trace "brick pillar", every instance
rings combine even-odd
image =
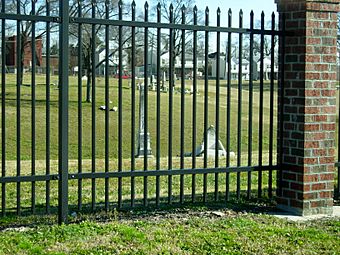
[[[283,123],[282,180],[277,200],[279,208],[298,215],[332,214],[333,204],[335,149],[336,111],[336,98],[337,16],[340,0],[276,0],[280,17],[280,25],[282,29],[283,15],[285,14],[285,23],[287,34],[285,38],[284,94]],[[282,57],[282,47],[280,47],[280,57]]]

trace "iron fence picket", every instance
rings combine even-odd
[[[220,32],[217,32],[216,41],[216,84],[215,109],[215,141],[215,168],[219,168],[219,148],[220,150],[219,141],[219,135],[220,125],[219,121],[220,107],[220,58],[221,54],[220,43],[221,36]],[[216,202],[218,199],[218,195],[219,189],[218,191],[219,183],[219,176],[217,172],[215,175],[215,185],[214,198]],[[219,7],[217,10],[217,27],[220,27],[221,19],[221,11]],[[209,145],[205,145],[206,147]]]
[[[31,75],[31,131],[31,142],[32,140],[31,149],[31,173],[33,177],[36,173],[36,49],[36,23],[34,20],[32,23],[31,47],[32,66]],[[31,188],[31,197],[32,213],[35,213],[36,207],[36,183],[32,181]],[[32,0],[32,15],[35,15],[35,7],[36,1]]]
[[[192,153],[192,168],[195,169],[196,167],[196,149],[197,121],[197,68],[197,31],[193,31],[193,71],[194,69],[193,78],[193,101],[192,106],[193,110],[192,111]],[[192,176],[192,202],[195,202],[196,198],[196,176],[194,173]],[[197,19],[198,21],[197,14],[198,10],[196,4],[193,9],[194,21],[193,19],[194,25],[197,25]]]
[[[160,95],[161,89],[161,28],[157,28],[157,71],[156,69],[157,75],[157,85],[156,112],[157,110],[156,117],[156,130],[157,135],[156,140],[156,170],[160,170],[161,160],[161,93]],[[160,202],[160,178],[158,175],[156,178],[156,206],[159,206]],[[158,3],[157,8],[157,22],[161,24],[161,5],[162,4]],[[164,79],[163,81],[163,90],[164,88]]]
[[[243,90],[242,86],[243,86],[242,82],[243,78],[243,63],[242,59],[243,55],[243,35],[241,32],[239,35],[239,45],[238,50],[239,48],[238,69],[239,67],[238,74],[238,114],[237,141],[237,166],[239,167],[241,166],[241,162],[242,156],[241,152],[242,140],[241,142],[242,136],[242,96]],[[241,177],[240,173],[237,173],[237,199],[240,199],[241,191]],[[239,27],[242,28],[243,26],[243,12],[244,11],[240,10],[239,17]]]
[[[174,29],[170,27],[169,32],[169,42],[170,46],[169,59],[169,116],[168,143],[168,170],[171,171],[173,167],[172,157],[173,141],[172,142],[173,136],[173,122],[172,124],[173,118],[173,100],[174,78]],[[168,180],[168,204],[172,204],[172,182],[173,180],[171,175],[169,175]],[[170,3],[169,12],[169,22],[173,24],[174,20],[173,5],[171,4]]]
[[[51,107],[50,103],[51,99],[50,96],[51,92],[50,88],[51,84],[51,70],[50,66],[51,62],[51,23],[46,21],[46,95],[45,93],[46,101],[46,137],[45,135],[46,143],[46,172],[45,170],[46,175],[49,175],[51,171],[51,142],[51,113],[50,115]],[[50,203],[51,195],[51,185],[50,181],[46,181],[46,213],[49,214],[51,210],[51,201]],[[46,16],[49,17],[50,15],[50,1],[46,0]]]
[[[135,142],[135,135],[136,137],[135,128],[135,121],[136,101],[135,103],[136,97],[136,71],[135,67],[136,65],[136,61],[134,57],[133,57],[131,63],[132,76],[131,79],[131,171],[135,171],[135,149],[136,151]],[[131,51],[132,57],[136,55],[136,29],[133,25],[131,28]],[[135,178],[131,176],[131,207],[135,207]],[[134,1],[133,1],[131,5],[131,10],[132,14],[131,18],[132,22],[135,21],[136,15],[136,5]]]
[[[5,42],[6,38],[6,20],[2,18],[1,23],[1,59],[2,63],[1,72],[1,147],[2,151],[1,160],[1,170],[2,174],[1,177],[6,177],[6,69],[4,64],[2,64],[6,62],[6,53],[5,48],[6,46]],[[2,216],[6,216],[6,185],[4,182],[1,187],[2,206],[1,209]],[[5,0],[1,0],[1,13],[6,13]]]
[[[144,107],[144,136],[143,140],[144,162],[144,171],[148,171],[148,92],[149,80],[148,82],[149,76],[149,53],[148,49],[149,45],[149,28],[145,28],[144,31],[144,81],[143,88],[141,88],[141,90],[144,96],[144,105],[141,107]],[[143,198],[143,202],[144,206],[148,206],[148,181],[147,176],[145,176],[143,181],[144,191]],[[144,6],[144,18],[145,22],[148,22],[148,18],[149,6],[147,2],[146,2]]]
[[[109,75],[109,49],[110,29],[109,25],[106,25],[105,28],[105,172],[109,172],[110,163],[109,165],[110,144],[109,140],[110,134],[109,130],[110,126],[109,109],[110,111],[109,92],[109,88],[110,90],[109,83],[110,82]],[[105,180],[105,210],[108,211],[109,209],[109,180],[107,177]],[[106,19],[109,19],[109,1],[107,0],[105,3],[105,15]]]
[[[59,9],[62,22],[60,23],[59,46],[60,65],[59,66],[59,127],[58,134],[59,132],[58,148],[59,150],[58,155],[59,159],[58,166],[59,178],[58,185],[58,220],[59,224],[66,223],[68,222],[68,188],[69,159],[68,155],[69,149],[68,145],[69,141],[68,133],[69,127],[69,74],[68,66],[69,60],[69,53],[64,49],[68,49],[69,45],[69,1],[60,1]]]
[[[96,28],[96,24],[92,24],[91,27],[91,70],[91,117],[91,150],[92,154],[91,157],[91,169],[92,173],[96,173],[96,140],[97,142],[96,135],[96,85],[97,87],[96,80]],[[91,209],[94,211],[96,207],[96,181],[94,177],[91,181]],[[92,0],[91,3],[92,4],[91,13],[92,19],[96,18],[96,0]]]
[[[123,44],[122,39],[123,33],[122,26],[119,26],[118,29],[118,85],[118,172],[122,172],[123,168],[122,149],[123,143],[122,139],[123,135],[123,109],[122,111],[123,103],[123,97],[122,66],[122,54]],[[122,208],[122,178],[118,178],[118,208]],[[123,4],[121,0],[118,3],[118,15],[119,20],[123,20]]]
[[[186,54],[185,49],[186,40],[185,36],[187,30],[183,29],[181,35],[181,42],[182,40],[181,47],[181,118],[180,116],[181,121],[180,126],[180,169],[184,169],[184,149],[185,143],[184,145],[185,137],[185,68],[186,62],[185,64],[186,59],[185,54]],[[184,175],[180,175],[180,203],[184,203]],[[185,6],[183,5],[181,10],[182,22],[183,26],[185,24],[185,20],[186,10]]]
[[[261,166],[263,163],[263,111],[264,99],[263,101],[264,85],[264,34],[261,34],[260,53],[260,85],[259,106],[259,132],[258,136],[259,141],[258,152],[258,164]],[[258,174],[258,197],[261,198],[262,194],[262,174],[261,170]],[[264,30],[264,12],[262,12],[261,15],[261,30]]]
[[[275,36],[271,35],[271,61],[270,76],[271,74],[270,81],[270,104],[269,109],[270,107],[269,126],[269,165],[273,165],[273,152],[274,130],[274,69],[275,47]],[[273,174],[272,169],[270,172],[269,170],[268,183],[268,195],[271,199],[272,195],[273,186],[272,184],[273,178]],[[272,13],[271,26],[272,31],[276,30],[275,29],[275,15],[276,14]]]
[[[21,176],[21,90],[22,82],[21,78],[22,72],[22,51],[21,40],[22,42],[21,33],[21,21],[17,19],[17,26],[16,30],[17,34],[16,49],[17,55],[16,59],[17,67],[16,84],[17,82],[16,95],[16,136],[17,140],[16,144],[16,148],[17,176]],[[17,214],[20,215],[21,211],[21,199],[20,201],[21,193],[21,186],[20,181],[17,185]],[[20,6],[20,0],[17,0],[17,14],[20,14],[21,11]]]
[[[249,104],[248,113],[249,111],[248,120],[248,166],[252,165],[253,143],[253,90],[254,68],[254,35],[252,32],[250,35],[250,43],[249,47],[250,53],[250,60],[249,69],[250,73],[249,82]],[[247,182],[247,199],[251,199],[252,177],[252,173],[248,171]],[[250,16],[250,29],[253,30],[254,28],[254,13],[255,12],[251,11]]]
[[[83,44],[82,23],[78,23],[78,57],[78,71],[78,99],[77,97],[78,103],[78,156],[78,173],[82,173],[82,161],[83,135],[83,117],[82,110],[83,112],[82,101],[82,97],[83,89],[82,91],[83,63]],[[78,179],[78,210],[80,211],[82,208],[82,185],[83,187],[82,179]],[[82,17],[82,1],[78,1],[78,17]]]
[[[207,134],[208,129],[209,115],[208,117],[209,108],[208,110],[209,104],[208,106],[209,92],[209,84],[208,75],[208,65],[205,65],[204,90],[204,142],[204,168],[208,167],[208,132]],[[205,33],[205,63],[208,63],[209,47],[209,33],[207,30]],[[204,174],[203,179],[203,202],[207,202],[207,174]],[[205,25],[209,27],[209,9],[210,8],[206,7],[205,14]]]
[[[227,56],[228,64],[227,91],[227,112],[226,123],[227,127],[226,134],[227,141],[226,142],[226,154],[227,152],[226,159],[226,166],[229,167],[230,165],[230,157],[231,149],[230,145],[231,127],[230,128],[231,122],[231,68],[232,70],[231,61],[232,57],[231,53],[232,47],[232,34],[230,31],[228,34]],[[230,178],[230,174],[226,172],[226,201],[229,201],[230,195],[229,191],[230,189],[230,184],[229,186]],[[228,27],[229,29],[232,25],[232,12],[230,8],[228,11]]]

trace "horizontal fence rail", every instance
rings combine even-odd
[[[23,6],[21,1],[17,1],[17,9],[8,10],[3,0],[0,14],[1,24],[1,157],[1,215],[14,211],[19,215],[28,208],[35,214],[39,209],[49,213],[59,204],[59,222],[67,222],[68,206],[81,212],[84,208],[93,210],[190,202],[227,201],[244,198],[273,197],[276,186],[276,172],[278,165],[276,158],[278,119],[278,62],[277,58],[278,38],[284,36],[284,31],[276,30],[276,18],[273,13],[267,23],[263,12],[257,22],[253,12],[247,17],[241,10],[238,14],[237,26],[233,25],[233,14],[230,9],[225,15],[219,8],[213,21],[208,7],[202,13],[197,7],[149,5],[145,4],[143,13],[137,13],[136,4],[124,5],[120,0],[116,6],[107,1],[67,1],[34,1],[28,6]],[[43,67],[45,73],[37,73],[38,67]],[[21,30],[26,27],[30,29],[28,34]],[[14,73],[9,72],[8,66],[14,67]],[[222,25],[226,16],[227,25]],[[55,69],[59,74],[50,73]]]

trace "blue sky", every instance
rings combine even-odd
[[[233,12],[233,26],[236,26],[238,24],[238,20],[237,15],[240,9],[242,9],[244,13],[244,23],[247,24],[249,23],[249,14],[252,9],[255,14],[255,20],[261,19],[260,18],[261,13],[263,10],[266,16],[266,20],[269,20],[272,13],[274,10],[276,13],[276,7],[275,0],[215,0],[196,0],[196,4],[200,10],[204,10],[207,5],[210,10],[211,15],[210,19],[212,24],[214,24],[216,19],[216,15],[215,14],[218,7],[220,7],[222,15],[221,14],[221,19],[222,26],[227,24],[227,13],[230,7]],[[137,7],[141,8],[144,6],[145,0],[135,0]]]

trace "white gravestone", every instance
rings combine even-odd
[[[207,156],[210,157],[215,157],[216,145],[216,132],[214,126],[211,125],[208,129],[207,132]],[[221,141],[219,139],[217,144],[218,148],[218,155],[221,157],[228,155]],[[204,137],[203,140],[201,144],[196,150],[196,156],[204,156],[205,146],[204,141]],[[232,157],[236,156],[234,152],[230,152],[230,156]]]

